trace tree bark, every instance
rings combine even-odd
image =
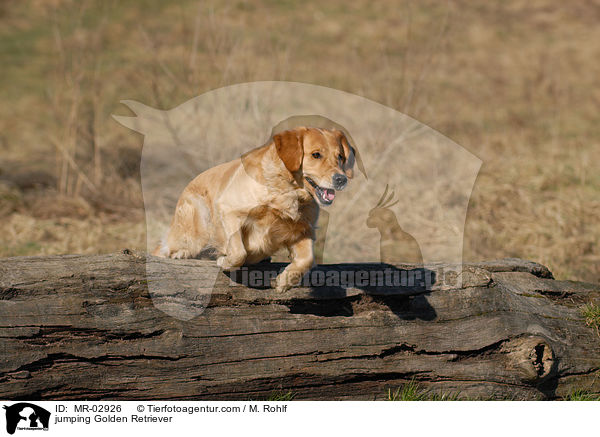
[[[600,335],[585,323],[581,310],[583,304],[600,299],[599,285],[554,280],[548,269],[536,263],[513,259],[464,265],[458,270],[459,284],[439,280],[443,265],[429,266],[434,273],[430,288],[411,283],[392,287],[386,285],[298,287],[278,295],[272,288],[240,285],[239,272],[231,278],[218,271],[211,293],[198,300],[198,315],[190,320],[174,317],[181,302],[180,285],[215,267],[214,262],[202,260],[166,260],[128,251],[117,254],[94,256],[74,255],[0,259],[0,398],[15,400],[102,399],[148,399],[261,400],[277,392],[290,392],[298,399],[384,399],[404,383],[414,380],[431,393],[448,394],[470,399],[559,399],[578,389],[600,392]],[[323,265],[314,270],[327,276],[328,272],[381,270],[382,265]],[[281,270],[282,264],[262,264],[251,271]],[[398,272],[416,271],[415,266],[387,266]],[[150,293],[148,284],[163,291]]]

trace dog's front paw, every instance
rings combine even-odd
[[[276,292],[281,293],[283,293],[287,291],[292,288],[293,285],[292,284],[282,283],[278,283],[278,281],[275,281],[274,287]]]
[[[277,292],[284,292],[290,289],[294,286],[299,284],[303,275],[298,272],[287,272],[284,270],[274,281],[273,285]]]
[[[219,257],[218,257],[216,262],[218,267],[219,267],[224,271],[229,271],[233,270],[236,266],[235,266],[231,263],[230,262],[226,256],[221,256]]]

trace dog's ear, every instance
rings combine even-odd
[[[273,136],[273,138],[278,155],[288,170],[292,173],[297,171],[301,168],[304,153],[303,148],[303,138],[304,130],[295,129],[293,130],[287,130]]]
[[[355,155],[355,151],[348,141],[345,135],[342,132],[340,142],[342,146],[344,157],[343,170],[345,175],[350,179],[353,177],[354,173]]]

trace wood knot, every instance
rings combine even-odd
[[[510,342],[509,351],[511,360],[521,375],[521,379],[525,382],[533,383],[537,383],[549,377],[554,371],[555,358],[552,348],[544,338],[536,336],[522,337]]]

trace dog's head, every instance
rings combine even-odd
[[[353,170],[355,159],[355,151],[342,131],[335,129],[328,129],[299,127],[274,135],[273,139],[278,154],[287,169],[297,180],[301,178],[304,188],[322,205],[330,205],[335,198],[336,190],[343,190],[353,175]]]

